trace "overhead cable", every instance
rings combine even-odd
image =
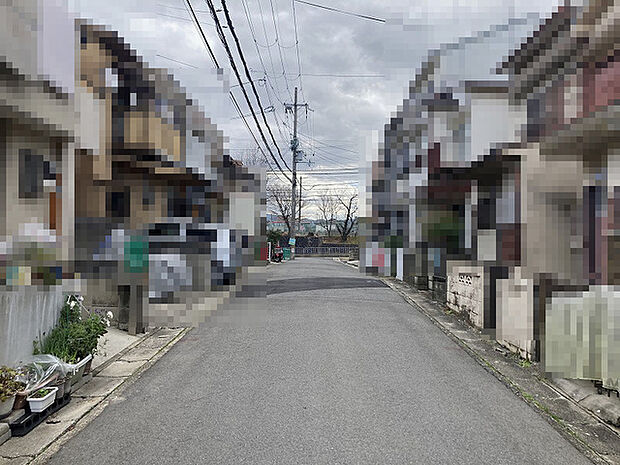
[[[302,73],[302,69],[300,56],[299,45],[299,40],[297,23],[297,19],[295,5],[295,1],[291,0],[293,15],[294,26],[295,40],[296,53],[298,66],[298,74],[300,86],[300,90],[302,95],[302,99],[305,100],[305,97],[303,92]]]
[[[246,76],[250,84],[258,104],[265,125],[282,161],[287,168],[289,168],[279,148],[265,114],[261,100],[251,75],[237,35],[234,28],[225,0],[221,0],[222,5],[228,26],[236,45],[237,51],[242,62]],[[209,6],[212,10],[217,29],[221,34],[220,36],[227,51],[231,64],[246,98],[247,94],[244,87],[235,63],[225,38],[213,6],[212,0],[207,0]],[[254,112],[248,98],[248,103],[254,115]]]
[[[323,9],[344,14],[361,18],[378,22],[385,23],[387,20],[367,15],[359,14],[342,10],[335,8],[310,2],[303,0],[293,0],[293,1],[304,4]]]
[[[211,58],[213,63],[218,70],[221,69],[213,50],[208,42],[192,6],[190,0],[185,0],[188,11],[192,17],[195,25]],[[269,152],[277,167],[288,180],[292,182],[290,177],[286,174],[276,158],[275,157],[264,135],[255,115],[254,114],[254,119],[267,149]],[[229,91],[229,96],[235,108],[240,115],[253,139],[260,148],[260,146],[254,134],[250,128],[233,93]],[[261,152],[266,156],[264,152],[261,147]],[[250,106],[252,113],[254,109]]]

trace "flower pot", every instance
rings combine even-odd
[[[0,418],[3,418],[9,415],[13,409],[13,408],[15,401],[16,396],[14,394],[13,396],[1,402],[0,403]]]
[[[13,410],[17,410],[25,408],[27,401],[28,393],[24,391],[16,392],[16,396],[13,408]]]
[[[42,398],[36,398],[28,397],[27,400],[29,404],[31,412],[36,412],[34,413],[42,412],[54,403],[56,397],[57,387],[49,387],[44,389],[50,389],[50,392]]]

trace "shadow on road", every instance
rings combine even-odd
[[[378,280],[362,277],[358,278],[340,277],[311,277],[306,278],[295,278],[276,280],[267,280],[267,295],[301,291],[328,289],[363,288],[374,288],[387,287],[384,283]]]

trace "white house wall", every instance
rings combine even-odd
[[[533,352],[533,314],[532,310],[534,305],[533,280],[522,278],[520,266],[510,270],[508,279],[497,280],[496,295],[496,339],[503,345],[514,351],[519,352],[522,357],[531,359]]]
[[[491,149],[497,144],[509,142],[517,142],[521,140],[521,128],[527,121],[526,107],[509,104],[507,97],[483,94],[473,94],[470,98],[470,124],[471,154],[472,160],[481,160],[483,156],[489,154]]]

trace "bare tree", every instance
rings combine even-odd
[[[267,184],[267,207],[270,212],[280,217],[284,222],[286,226],[288,235],[290,234],[292,222],[292,206],[291,189],[290,185],[276,182],[276,181],[269,180]],[[297,208],[302,207],[302,209],[306,201],[299,202],[299,197]]]
[[[358,221],[357,215],[358,209],[358,195],[356,193],[352,195],[341,195],[337,197],[337,202],[340,209],[344,214],[344,220],[335,222],[336,227],[341,237],[342,242],[346,242],[346,241],[353,231]]]
[[[267,206],[269,211],[282,219],[286,225],[287,233],[290,233],[291,227],[292,204],[291,203],[291,189],[284,185],[269,181],[267,185]]]
[[[319,221],[320,225],[326,229],[327,235],[330,238],[335,220],[339,209],[339,205],[338,201],[332,193],[328,191],[317,198],[317,208],[320,216]]]
[[[231,158],[232,158],[241,162],[246,166],[251,167],[268,166],[268,164],[265,155],[258,149],[252,150],[254,151],[247,150],[234,155],[231,154]]]

